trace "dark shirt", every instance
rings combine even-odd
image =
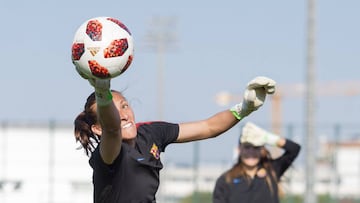
[[[278,179],[276,180],[270,176],[271,182],[272,192],[269,188],[265,177],[260,177],[256,175],[254,178],[249,181],[244,177],[237,177],[233,179],[228,184],[225,179],[227,171],[224,173],[217,179],[213,194],[213,203],[279,203],[278,190],[278,186],[277,182],[293,162],[298,155],[300,150],[300,146],[290,140],[286,140],[286,144],[283,148],[285,151],[283,155],[276,159],[272,160],[271,164]],[[268,176],[272,172],[267,171]]]
[[[94,151],[91,156],[89,163],[93,169],[94,203],[143,203],[156,202],[155,195],[159,185],[159,172],[163,166],[160,159],[160,153],[165,151],[166,146],[176,140],[178,136],[179,130],[178,124],[162,122],[149,122],[137,124],[137,135],[135,147],[132,147],[126,143],[122,143],[120,154],[111,165],[105,164],[101,158],[98,146]]]

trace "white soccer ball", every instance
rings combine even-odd
[[[100,78],[102,79],[113,78],[120,75],[128,69],[133,59],[134,49],[134,45],[133,38],[129,30],[121,21],[111,17],[97,17],[88,20],[79,27],[75,34],[72,46],[72,61],[75,66],[78,73],[85,79],[94,78]]]

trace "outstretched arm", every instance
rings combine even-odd
[[[232,127],[240,121],[234,117],[231,111],[227,110],[218,113],[209,118],[205,120],[195,122],[181,123],[179,126],[179,134],[178,138],[176,142],[188,142],[196,140],[200,140],[215,137],[226,131]]]
[[[204,120],[192,122],[184,123],[179,124],[179,134],[178,138],[175,142],[186,142],[211,138],[219,135],[228,130],[235,125],[242,119],[250,114],[255,111],[262,106],[265,100],[267,94],[273,94],[275,91],[275,81],[269,78],[265,77],[257,77],[249,82],[245,91],[243,100],[241,103],[237,104],[229,110],[223,111],[216,114]]]
[[[96,102],[97,104],[96,109],[98,120],[100,126],[96,125],[92,125],[92,131],[101,136],[100,149],[100,154],[102,158],[105,163],[110,164],[114,161],[120,152],[122,139],[121,135],[120,120],[120,116],[118,110],[115,105],[112,99],[112,94],[110,90],[110,80],[94,79],[89,79],[89,82],[94,86],[95,90]]]

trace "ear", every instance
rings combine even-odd
[[[95,124],[94,123],[91,127],[92,132],[96,134],[97,135],[101,136],[102,134],[102,130],[100,126]]]
[[[241,152],[241,151],[240,147],[239,145],[236,149],[236,152],[239,156]]]
[[[240,152],[240,147],[239,146],[235,148],[234,149],[234,158],[237,158],[235,159],[239,158],[241,151]]]

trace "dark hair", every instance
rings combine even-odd
[[[95,105],[96,103],[95,92],[92,92],[88,97],[84,106],[84,110],[75,118],[74,123],[74,133],[76,141],[76,142],[80,142],[85,151],[86,155],[90,157],[90,154],[96,147],[100,141],[100,135],[95,134],[91,129],[92,125],[97,124],[98,122],[96,110]],[[117,91],[111,90],[111,92],[116,92],[120,94],[122,94],[121,93]]]

